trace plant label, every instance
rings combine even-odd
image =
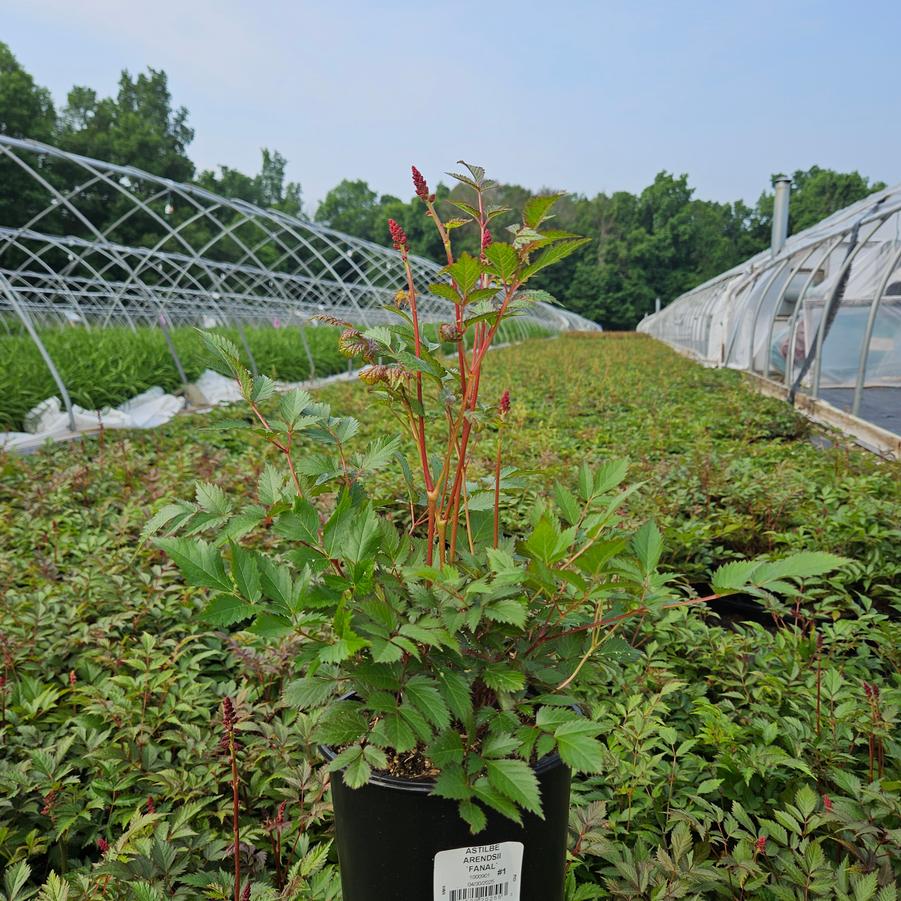
[[[494,901],[501,898],[516,901],[520,898],[521,876],[524,845],[520,842],[504,842],[504,843],[465,847],[443,851],[436,854],[434,862],[434,886],[433,901]]]

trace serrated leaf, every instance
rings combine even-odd
[[[189,584],[228,592],[232,591],[232,585],[226,573],[224,561],[218,550],[200,539],[174,538],[161,538],[155,540],[155,544],[173,559]]]
[[[400,753],[411,750],[416,746],[416,737],[411,727],[405,718],[397,711],[390,711],[381,718],[373,730],[370,737],[372,742],[382,747],[388,747]]]
[[[448,767],[442,770],[435,781],[434,794],[440,797],[452,800],[464,801],[472,797],[473,793],[472,789],[467,782],[463,769],[459,765]]]
[[[574,724],[567,723],[560,726],[555,732],[558,754],[563,761],[574,770],[585,773],[600,773],[603,769],[604,761],[602,744],[596,739],[578,729],[574,728]]]
[[[213,483],[205,482],[198,482],[195,486],[196,500],[199,507],[206,512],[218,516],[226,515],[232,510],[232,504],[221,487]]]
[[[221,594],[213,597],[202,613],[202,617],[213,625],[228,626],[253,618],[258,612],[258,608],[231,594]]]
[[[283,696],[285,704],[302,709],[321,706],[335,694],[337,684],[332,671],[324,667],[315,674],[306,676],[288,683],[285,687]]]
[[[511,624],[520,627],[524,627],[528,613],[528,609],[524,601],[516,598],[501,598],[487,604],[483,610],[484,616],[488,619],[498,622]]]
[[[586,244],[591,239],[583,238],[582,239],[562,241],[554,244],[544,249],[537,259],[524,270],[522,281],[533,276],[543,269],[555,264],[568,256]]]
[[[342,701],[327,709],[324,715],[320,720],[317,727],[317,738],[327,745],[340,746],[346,745],[356,741],[365,735],[368,729],[368,723],[361,711],[361,705],[351,701]]]
[[[462,300],[460,295],[451,284],[440,282],[429,284],[429,292],[443,298],[455,304],[459,304]]]
[[[140,543],[142,544],[159,531],[172,522],[178,517],[183,517],[191,515],[193,508],[181,502],[163,506],[147,523],[141,533],[140,538]]]
[[[447,729],[450,724],[451,716],[447,705],[435,682],[427,676],[417,675],[407,681],[404,687],[404,693],[407,699],[434,725],[439,729]]]
[[[523,209],[523,222],[531,228],[536,229],[548,218],[550,210],[553,206],[561,197],[565,196],[564,192],[559,192],[554,194],[534,196],[527,201]]]
[[[655,570],[659,562],[663,547],[662,536],[654,521],[648,521],[635,533],[632,539],[631,546],[641,565],[643,575],[648,575]]]
[[[519,258],[515,250],[510,244],[502,242],[495,242],[485,249],[485,256],[488,262],[488,268],[504,283],[509,283],[516,273],[519,266]]]
[[[259,502],[268,507],[280,500],[283,494],[286,479],[272,464],[266,463],[258,481],[257,489]]]
[[[464,800],[459,803],[458,808],[461,818],[469,825],[471,834],[475,835],[483,831],[487,824],[487,819],[485,813],[475,802],[468,800]]]
[[[482,678],[486,685],[494,691],[515,692],[522,690],[525,686],[525,678],[523,673],[513,669],[504,663],[492,663],[485,668]]]
[[[464,724],[471,718],[473,712],[470,683],[460,674],[446,669],[437,673],[443,695],[452,714]]]
[[[254,552],[243,548],[233,542],[230,542],[232,561],[232,575],[239,592],[245,600],[251,603],[258,601],[261,595],[261,586],[260,569]]]
[[[482,273],[482,263],[477,259],[464,251],[455,262],[447,266],[442,271],[450,276],[455,282],[460,293],[464,296],[468,295],[476,285]]]
[[[485,763],[489,782],[493,787],[519,806],[543,818],[538,779],[533,769],[524,760],[510,759],[490,759]]]

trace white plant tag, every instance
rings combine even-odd
[[[433,901],[495,901],[500,898],[509,901],[517,901],[520,897],[522,865],[524,846],[520,841],[452,849],[439,852],[434,858],[434,888]]]

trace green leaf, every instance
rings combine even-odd
[[[333,673],[324,667],[313,675],[309,675],[293,681],[286,685],[284,691],[284,702],[289,706],[303,709],[322,706],[325,702],[333,697],[336,691],[337,683]]]
[[[382,747],[391,748],[400,753],[411,750],[416,746],[416,736],[405,718],[401,716],[400,711],[392,711],[385,714],[379,721],[373,730],[370,737],[373,743]]]
[[[517,271],[519,264],[519,258],[515,250],[509,243],[497,242],[491,244],[484,252],[489,265],[489,271],[493,272],[504,284],[509,283]]]
[[[663,546],[661,533],[653,521],[647,521],[635,534],[632,539],[631,546],[641,565],[643,575],[648,575],[655,570],[659,562]]]
[[[522,690],[525,686],[525,678],[522,672],[515,670],[503,663],[494,663],[487,665],[483,673],[483,680],[488,687],[495,691],[514,692]]]
[[[257,489],[259,502],[267,507],[281,500],[285,486],[285,478],[272,464],[266,463],[258,481]]]
[[[560,482],[556,482],[554,486],[554,496],[558,506],[565,520],[571,525],[575,525],[579,520],[581,516],[581,508],[576,498]]]
[[[467,781],[462,767],[458,765],[448,767],[442,770],[435,781],[434,794],[447,799],[464,801],[472,797],[473,792]]]
[[[155,544],[175,562],[189,584],[228,592],[232,591],[232,585],[227,575],[222,557],[218,550],[200,539],[174,538],[161,538],[155,540]]]
[[[294,389],[285,393],[280,399],[278,409],[278,417],[288,426],[293,428],[306,409],[314,403],[310,394],[302,389]]]
[[[159,531],[179,517],[184,518],[191,515],[193,508],[182,502],[164,505],[146,524],[140,535],[140,543],[142,544]]]
[[[317,727],[317,738],[326,744],[336,746],[343,746],[359,740],[368,730],[368,723],[361,711],[361,704],[350,701],[341,701],[327,708]]]
[[[587,734],[582,729],[574,728],[580,724],[567,723],[560,726],[555,732],[558,753],[563,761],[574,770],[585,773],[601,773],[604,765],[603,745],[596,739]]]
[[[522,600],[517,598],[501,598],[487,604],[483,611],[486,618],[498,622],[511,624],[521,628],[525,625],[528,612],[527,604]]]
[[[450,724],[451,716],[447,705],[435,682],[431,679],[424,675],[418,675],[408,680],[404,688],[404,693],[407,699],[432,723],[439,729],[447,729]]]
[[[460,674],[446,669],[438,671],[437,675],[442,689],[442,693],[452,714],[465,725],[471,717],[473,712],[470,683]]]
[[[519,806],[543,818],[538,779],[533,769],[524,760],[510,759],[493,759],[487,761],[486,765],[489,782],[493,787]]]
[[[566,195],[563,191],[555,194],[534,196],[527,201],[523,209],[523,220],[524,224],[531,228],[536,229],[549,217],[549,213],[554,204],[562,197]]]
[[[261,582],[260,571],[255,553],[230,541],[232,560],[232,575],[239,592],[248,602],[255,603],[261,597]]]
[[[362,755],[348,765],[343,774],[343,780],[346,785],[353,789],[359,788],[366,784],[370,779],[372,773],[371,766]]]
[[[196,500],[201,509],[216,516],[225,516],[232,510],[232,505],[222,488],[214,483],[204,482],[197,482],[195,488]]]
[[[459,293],[455,290],[453,286],[447,283],[438,282],[440,283],[431,283],[429,286],[430,293],[443,298],[455,304],[459,304],[462,299]]]
[[[252,389],[250,396],[251,400],[256,403],[260,403],[272,397],[275,391],[275,384],[272,379],[265,375],[261,375],[253,378]]]
[[[774,562],[760,558],[750,561],[734,561],[718,568],[712,578],[712,587],[717,594],[725,595],[748,590],[752,588],[778,590],[780,582],[786,579],[802,579],[826,574],[846,564],[848,559],[824,552],[801,552]]]
[[[583,238],[582,239],[562,241],[554,244],[542,251],[538,258],[523,271],[523,282],[543,269],[555,264],[568,256],[586,244],[591,239]]]
[[[464,251],[455,262],[447,266],[442,272],[447,273],[455,282],[460,292],[464,297],[469,294],[476,285],[482,273],[482,263],[477,259]]]
[[[468,800],[464,800],[459,803],[458,807],[461,818],[469,825],[471,834],[475,835],[481,832],[486,828],[487,820],[485,813],[475,802]]]
[[[464,759],[464,750],[462,738],[458,732],[449,729],[441,733],[428,747],[427,753],[430,760],[443,771],[461,765]]]
[[[363,508],[356,510],[341,543],[341,556],[353,563],[358,563],[368,558],[376,548],[379,538],[379,520],[370,503]]]
[[[247,603],[242,599],[232,594],[221,594],[213,597],[202,613],[203,618],[214,625],[223,626],[229,626],[252,618],[259,612],[259,608]]]

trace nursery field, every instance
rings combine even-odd
[[[635,650],[594,664],[581,705],[602,726],[605,772],[575,783],[566,899],[622,898],[894,899],[901,872],[901,746],[896,732],[901,689],[901,464],[885,462],[812,427],[783,403],[756,395],[732,371],[703,369],[643,336],[609,334],[534,340],[493,352],[483,396],[512,395],[506,438],[508,463],[542,468],[501,511],[506,530],[515,532],[537,498],[575,480],[579,465],[627,457],[630,483],[641,485],[625,502],[635,523],[654,518],[663,533],[665,566],[700,597],[709,593],[710,571],[731,560],[803,550],[831,551],[851,561],[828,577],[807,579],[796,596],[764,608],[745,600],[669,610],[661,619],[637,619],[621,634]],[[220,713],[223,697],[234,698],[237,713],[241,862],[253,880],[252,899],[339,900],[327,776],[311,740],[311,721],[284,697],[300,638],[273,644],[238,628],[204,630],[193,616],[205,599],[154,546],[138,537],[153,512],[201,478],[251,495],[270,452],[259,438],[210,427],[235,417],[235,409],[182,417],[151,433],[116,433],[47,448],[27,459],[0,454],[0,839],[1,900],[231,898],[232,779]],[[361,440],[399,430],[357,385],[342,382],[316,396],[361,421]],[[407,516],[402,478],[383,474],[372,490]],[[308,329],[323,367],[331,365],[330,329]],[[495,442],[486,440],[474,452],[490,470]],[[22,401],[3,412],[13,422],[28,406]],[[121,375],[140,391],[140,372]],[[115,402],[97,389],[88,402]],[[197,371],[210,364],[197,351]]]
[[[74,403],[88,409],[115,406],[157,385],[172,393],[181,389],[181,377],[167,346],[165,335],[159,328],[145,326],[132,330],[124,326],[93,328],[73,327],[41,330],[39,334],[59,370]],[[338,328],[317,324],[304,326],[246,326],[243,331],[260,373],[280,381],[293,382],[335,374],[347,369],[347,360],[337,351]],[[27,412],[43,400],[60,393],[33,340],[14,322],[1,323],[12,332],[0,335],[0,431],[20,429]],[[170,328],[170,336],[189,382],[195,381],[206,368],[223,369],[206,350],[196,328],[185,326]],[[523,322],[512,328],[507,322],[502,325],[501,336],[537,335],[543,330],[534,323]],[[243,349],[242,337],[236,328],[224,327],[215,329]],[[434,338],[435,328],[427,328]]]

